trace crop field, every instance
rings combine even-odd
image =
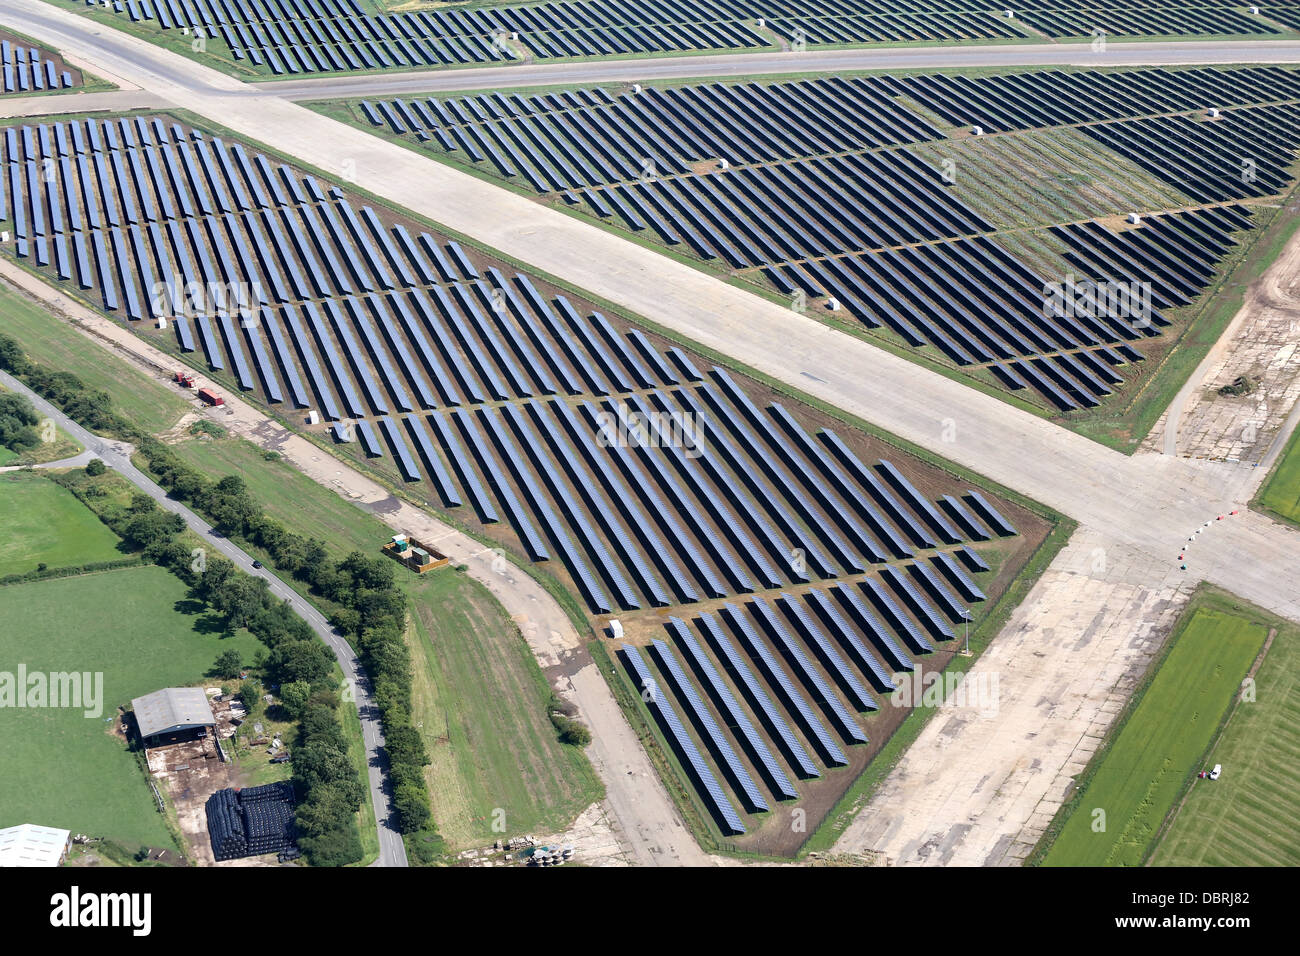
[[[1295,184],[1296,147],[1300,145],[1300,72],[1280,68],[1037,71],[962,77],[946,74],[844,77],[622,89],[571,89],[528,95],[494,93],[355,103],[353,119],[600,223],[687,256],[786,299],[797,308],[1003,390],[1071,423],[1133,402],[1215,287]]]
[[[1284,452],[1260,493],[1258,502],[1261,507],[1278,515],[1287,520],[1300,524],[1300,430],[1296,430],[1289,438]]]
[[[909,667],[915,654],[946,662],[960,626],[1003,592],[1047,532],[1047,521],[865,433],[709,361],[501,262],[383,210],[355,203],[346,192],[244,147],[159,116],[13,126],[4,131],[6,199],[17,258],[182,359],[201,360],[218,382],[245,392],[299,427],[308,409],[323,419],[313,430],[412,498],[551,574],[580,598],[593,618],[616,613],[645,641],[675,613],[718,611],[750,594],[798,620],[792,646],[824,637],[804,622],[818,616],[854,657],[822,664],[820,647],[786,679],[810,682],[822,706],[857,715],[880,708],[860,684]],[[890,706],[888,720],[866,719],[878,737],[838,724],[849,757],[803,789],[830,805],[906,711]],[[857,672],[844,700],[831,685]],[[48,156],[53,174],[40,183],[33,172]],[[147,320],[156,313],[170,319],[164,330]]]
[[[28,94],[58,90],[72,89],[84,85],[81,71],[67,65],[58,55],[30,44],[24,39],[0,29],[0,95],[13,94]]]
[[[42,563],[51,568],[67,567],[117,559],[125,556],[117,548],[119,539],[68,491],[40,475],[18,472],[0,475],[0,528],[4,529],[0,542],[0,577],[34,570]]]
[[[1164,821],[1194,774],[1202,769],[1202,758],[1267,635],[1269,628],[1229,608],[1195,606],[1176,627],[1171,646],[1142,697],[1109,745],[1081,794],[1069,802],[1073,810],[1042,861],[1044,865],[1075,866],[1137,866],[1143,864]]]
[[[233,647],[250,660],[260,644],[243,630],[227,639],[201,605],[187,598],[186,586],[164,569],[148,566],[0,587],[0,618],[4,625],[7,669],[21,662],[29,672],[103,672],[103,716],[87,718],[83,709],[0,709],[0,731],[5,743],[5,773],[0,775],[0,827],[31,821],[113,839],[133,851],[140,844],[170,848],[173,844],[142,773],[123,741],[109,730],[117,707],[146,692],[201,681],[220,653]]]
[[[1197,780],[1150,859],[1153,866],[1300,866],[1300,835],[1293,823],[1300,814],[1300,786],[1295,767],[1300,748],[1300,625],[1278,621],[1276,632],[1255,677],[1254,699],[1238,702],[1222,734],[1206,758],[1207,765],[1221,764],[1224,772],[1217,781]]]
[[[257,73],[276,75],[432,68],[545,59],[607,57],[959,41],[1010,42],[1049,38],[1278,36],[1300,29],[1295,7],[1270,7],[1257,16],[1235,8],[1192,7],[1170,0],[1135,8],[1097,9],[1097,4],[1056,2],[1006,16],[1006,8],[985,0],[937,0],[919,11],[888,0],[708,0],[704,4],[690,0],[567,0],[563,2],[438,4],[377,4],[348,0],[126,0],[102,11],[112,21],[160,41],[204,44],[199,51]],[[74,6],[96,8],[95,0],[60,0]]]

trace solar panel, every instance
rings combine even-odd
[[[769,683],[779,694],[789,709],[809,736],[816,744],[822,756],[829,764],[839,766],[848,764],[848,759],[813,711],[804,696],[796,687],[765,640],[760,636],[748,617],[736,605],[728,603],[723,609],[723,613],[731,624],[733,631],[739,635],[768,678]]]
[[[675,709],[650,672],[637,648],[624,643],[621,652],[640,693],[650,709],[661,722],[678,752],[694,777],[695,782],[727,833],[734,834],[745,833],[744,824],[684,726]]]
[[[754,812],[768,811],[769,806],[750,774],[732,747],[730,742],[666,643],[656,639],[651,645],[651,652],[675,689],[679,699],[702,733],[706,743],[719,761],[723,771],[741,791],[747,811]]]

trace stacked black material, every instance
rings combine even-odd
[[[280,782],[257,787],[238,790],[224,789],[213,794],[207,801],[206,808],[209,833],[215,860],[220,861],[280,851],[293,845],[293,790],[291,784]]]

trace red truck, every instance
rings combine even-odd
[[[224,398],[220,395],[206,388],[198,389],[197,394],[201,401],[212,406],[224,406]]]

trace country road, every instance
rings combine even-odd
[[[8,389],[26,395],[37,409],[83,445],[87,451],[77,458],[95,456],[154,500],[164,509],[181,516],[189,528],[203,539],[206,545],[230,560],[244,572],[265,579],[274,595],[288,602],[296,614],[303,618],[334,653],[348,685],[354,688],[365,748],[369,789],[378,827],[380,851],[375,866],[401,867],[408,866],[404,843],[396,826],[386,776],[388,763],[377,708],[372,697],[368,678],[349,645],[318,610],[266,568],[253,568],[253,558],[217,532],[203,519],[174,499],[136,467],[130,459],[134,448],[129,443],[102,438],[86,430],[9,373],[0,371],[0,383]]]

